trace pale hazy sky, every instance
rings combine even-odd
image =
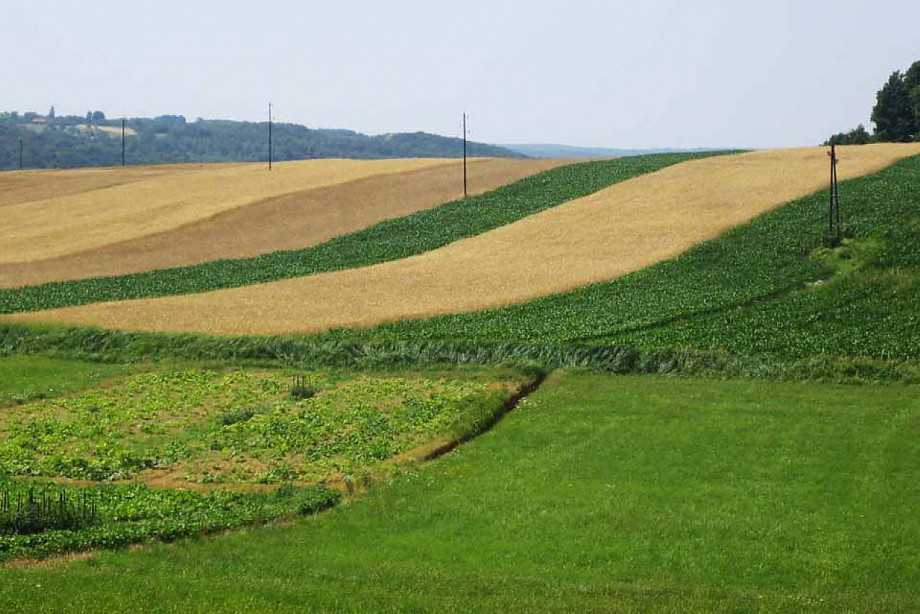
[[[920,0],[587,0],[465,1],[418,0],[360,1],[128,0],[0,1],[0,55],[3,59],[0,110],[45,111],[53,104],[59,114],[80,114],[100,108],[111,117],[180,114],[189,117],[265,120],[270,99],[280,121],[374,133],[418,130],[460,136],[459,115],[467,110],[473,140],[500,143],[555,143],[626,148],[724,146],[761,148],[817,144],[833,132],[849,129],[861,122],[868,126],[875,93],[893,70],[903,70],[920,57]]]

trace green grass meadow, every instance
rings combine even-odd
[[[39,356],[0,356],[0,408],[7,405],[24,403],[31,400],[52,397],[68,392],[97,385],[109,378],[115,377],[129,371],[128,367],[118,365],[58,359]]]
[[[290,525],[253,529],[216,538],[96,554],[88,560],[31,568],[17,566],[0,569],[0,603],[10,604],[6,611],[469,611],[916,611],[920,606],[920,522],[915,512],[920,502],[920,488],[915,478],[920,462],[920,388],[905,386],[882,387],[596,375],[583,372],[559,372],[489,432],[446,456],[334,509]]]

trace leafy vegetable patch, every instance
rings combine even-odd
[[[53,399],[41,399],[5,409],[0,415],[0,560],[17,556],[38,556],[90,548],[115,546],[151,539],[172,539],[311,513],[334,504],[340,493],[326,485],[331,482],[347,486],[389,473],[396,463],[391,458],[447,440],[460,440],[494,417],[524,378],[506,372],[465,372],[460,375],[380,375],[325,371],[292,374],[284,371],[191,368],[136,374],[105,386]]]
[[[494,395],[488,382],[416,377],[346,376],[317,372],[300,377],[294,390],[308,388],[314,395],[292,394],[291,376],[278,372],[188,370],[138,374],[108,388],[96,389],[65,398],[41,400],[12,408],[0,417],[0,470],[19,476],[37,476],[109,481],[138,478],[154,481],[212,483],[242,482],[275,484],[286,481],[315,482],[331,477],[349,476],[369,470],[373,464],[416,447],[439,436],[450,436],[468,411],[488,411],[481,401]]]

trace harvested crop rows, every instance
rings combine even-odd
[[[304,187],[295,188],[285,175],[292,174],[284,164],[278,166],[282,188],[252,185],[254,190],[293,190],[216,212],[212,209],[219,204],[203,190],[212,190],[226,199],[230,198],[222,183],[224,170],[244,173],[250,182],[264,181],[266,171],[252,165],[201,167],[193,177],[202,184],[201,206],[197,206],[188,198],[188,210],[181,214],[194,216],[186,223],[158,232],[137,235],[145,230],[128,221],[122,229],[126,238],[121,239],[117,232],[109,242],[86,249],[83,238],[69,240],[73,250],[54,257],[10,263],[11,258],[23,258],[35,252],[26,248],[25,237],[41,246],[45,235],[54,237],[66,223],[58,221],[54,227],[22,227],[23,240],[10,247],[6,265],[0,262],[0,287],[14,287],[55,281],[124,274],[201,263],[221,259],[250,257],[269,252],[304,248],[387,219],[407,215],[462,196],[459,163],[440,160],[412,161],[353,162],[324,160],[301,163],[304,173],[310,165],[320,168],[314,175],[304,176]],[[478,194],[565,163],[557,160],[476,159],[470,162],[470,193]],[[98,208],[120,206],[104,200],[129,196],[109,193],[110,183],[123,178],[116,170],[86,179],[80,198],[103,197]],[[54,175],[34,173],[27,183],[20,182],[17,199],[28,197],[27,186],[52,178],[67,178],[67,174]],[[143,186],[133,185],[133,189],[153,190],[161,182],[178,180],[162,173]],[[143,179],[156,172],[151,166],[146,175],[135,169],[123,172],[126,177]],[[70,199],[63,196],[53,200],[54,207],[69,207]],[[171,208],[173,204],[152,200],[148,208]],[[43,203],[24,203],[19,209],[42,208]],[[328,172],[335,183],[323,185],[322,172]],[[134,210],[130,215],[146,215],[147,208]],[[46,198],[50,189],[39,194]],[[237,201],[225,200],[223,206]],[[71,229],[73,219],[65,225]]]
[[[368,326],[387,321],[488,308],[555,293],[594,282],[611,279],[672,256],[780,204],[817,191],[826,185],[827,159],[823,148],[811,148],[746,154],[693,161],[629,181],[484,234],[415,257],[368,267],[261,285],[188,296],[109,303],[16,316],[25,320],[62,322],[134,330],[188,331],[223,334],[307,332],[337,327]],[[879,145],[841,150],[840,178],[846,179],[877,171],[901,158],[920,152],[916,145]]]

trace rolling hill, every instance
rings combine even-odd
[[[0,175],[0,207],[5,212],[0,222],[0,288],[192,265],[221,259],[248,258],[280,250],[301,249],[394,217],[400,217],[462,197],[462,170],[457,162],[443,159],[372,160],[320,160],[278,163],[271,173],[261,164],[187,165],[23,172]],[[475,195],[559,165],[559,160],[472,159],[468,164],[469,192]]]
[[[825,182],[826,158],[823,148],[812,148],[722,156],[688,162],[619,184],[583,198],[419,256],[368,267],[197,295],[99,304],[17,316],[20,320],[68,323],[121,329],[228,334],[269,334],[315,332],[338,327],[364,327],[391,321],[486,309],[567,291],[576,287],[613,279],[672,257],[759,214],[819,190]],[[878,171],[901,158],[919,153],[916,145],[879,145],[844,149],[846,162],[840,177],[851,178]]]
[[[34,113],[0,112],[0,171],[19,169],[19,140],[23,143],[23,164],[26,169],[94,167],[121,165],[121,120],[106,119],[103,113],[88,114],[91,118],[72,116],[45,117]],[[179,114],[150,118],[128,118],[125,126],[134,134],[126,139],[126,160],[129,165],[214,162],[252,162],[268,160],[268,123],[199,119],[191,122]],[[273,125],[273,156],[276,161],[324,158],[378,159],[383,158],[456,158],[462,156],[462,139],[420,132],[367,135],[348,130],[310,128],[297,124],[281,122]],[[469,142],[468,155],[476,157],[525,157],[521,154],[497,146]]]

